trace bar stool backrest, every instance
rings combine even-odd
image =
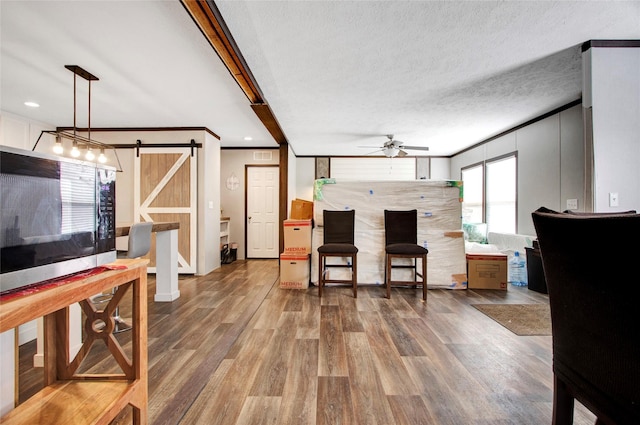
[[[416,244],[417,242],[417,210],[400,211],[384,210],[385,230],[385,245],[388,245],[401,243]]]
[[[128,249],[126,253],[126,258],[137,258],[145,255],[150,251],[151,243],[151,232],[153,224],[152,222],[142,222],[138,223],[135,223],[130,227],[128,243]]]
[[[338,211],[324,210],[323,213],[324,228],[323,232],[324,236],[323,243],[326,244],[331,243],[354,244],[355,210],[343,211]]]

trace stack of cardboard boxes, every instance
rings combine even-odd
[[[312,227],[313,207],[312,202],[297,199],[292,202],[290,218],[283,221],[284,245],[284,251],[280,256],[280,288],[293,289],[307,289],[309,285],[309,281]]]

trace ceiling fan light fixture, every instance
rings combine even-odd
[[[383,149],[383,152],[386,157],[388,157],[392,158],[397,156],[400,150],[400,149],[394,146],[388,146]]]

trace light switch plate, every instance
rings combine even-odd
[[[578,208],[578,199],[567,199],[566,204],[566,209],[569,210],[577,210]]]
[[[619,200],[618,193],[616,192],[612,192],[610,193],[609,194],[609,206],[611,207],[615,207],[619,206]]]

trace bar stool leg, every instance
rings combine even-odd
[[[426,302],[427,296],[427,257],[425,254],[422,258],[422,271],[423,291],[423,300],[425,300]]]
[[[323,275],[324,277],[323,268],[323,261],[324,257],[323,254],[319,254],[319,276],[318,280],[319,292],[319,298],[323,297],[322,296],[323,286]]]
[[[386,299],[390,299],[391,280],[392,266],[392,257],[389,253],[386,256],[385,280],[386,288]]]
[[[352,282],[354,298],[357,298],[357,254],[356,254],[352,256]]]

